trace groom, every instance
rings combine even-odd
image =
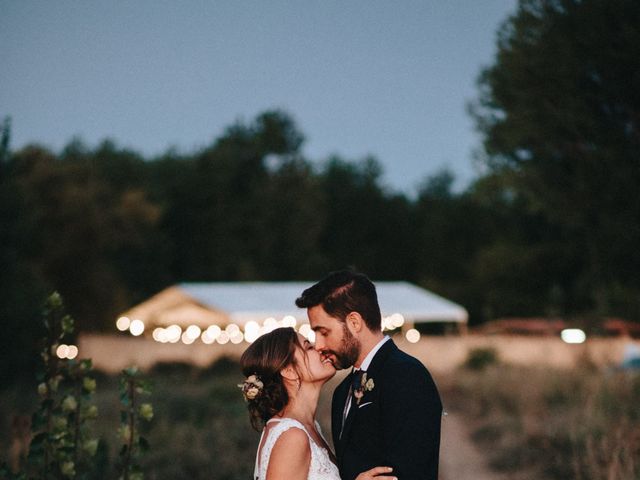
[[[332,362],[336,369],[355,368],[334,391],[332,403],[332,433],[340,475],[343,480],[353,480],[360,473],[377,466],[393,467],[392,475],[402,480],[437,480],[442,406],[436,386],[426,368],[416,359],[401,351],[388,336],[383,335],[381,328],[381,315],[374,284],[364,275],[349,271],[340,271],[333,273],[304,291],[296,301],[298,307],[307,309],[310,324],[316,335],[316,349]]]

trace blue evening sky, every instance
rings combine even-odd
[[[383,184],[412,194],[420,181],[447,165],[457,176],[457,187],[463,187],[477,174],[471,156],[481,142],[464,107],[476,94],[475,80],[481,68],[493,62],[497,27],[516,8],[517,0],[330,1],[81,0],[0,0],[0,117],[12,116],[12,147],[16,149],[34,141],[57,151],[77,135],[92,147],[108,137],[147,156],[159,155],[171,146],[188,153],[209,144],[236,120],[250,121],[265,109],[281,108],[291,114],[306,137],[303,151],[309,159],[320,162],[334,152],[351,161],[372,154],[384,167]]]

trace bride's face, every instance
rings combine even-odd
[[[315,348],[313,343],[298,333],[298,339],[301,347],[296,350],[295,356],[302,382],[316,382],[320,381],[325,382],[332,378],[335,374],[336,370],[330,360],[321,355]]]

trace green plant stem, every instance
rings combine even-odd
[[[130,378],[128,380],[128,391],[130,400],[129,415],[129,445],[127,451],[127,455],[125,463],[124,480],[128,480],[129,478],[130,462],[131,464],[132,451],[134,447],[135,423],[135,383],[134,379]]]
[[[75,465],[78,465],[79,441],[80,441],[80,429],[81,421],[80,416],[82,400],[81,399],[81,391],[82,387],[78,379],[76,379],[76,385],[75,392],[77,403],[75,414],[74,437],[74,451],[73,460]]]

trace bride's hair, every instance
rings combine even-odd
[[[286,328],[278,328],[260,337],[245,350],[240,361],[243,374],[247,377],[254,375],[262,385],[257,394],[249,398],[245,395],[250,415],[250,420],[254,429],[260,431],[266,422],[285,407],[290,400],[280,371],[290,365],[297,369],[295,354],[297,348],[302,348],[299,342],[297,334],[293,328]]]

